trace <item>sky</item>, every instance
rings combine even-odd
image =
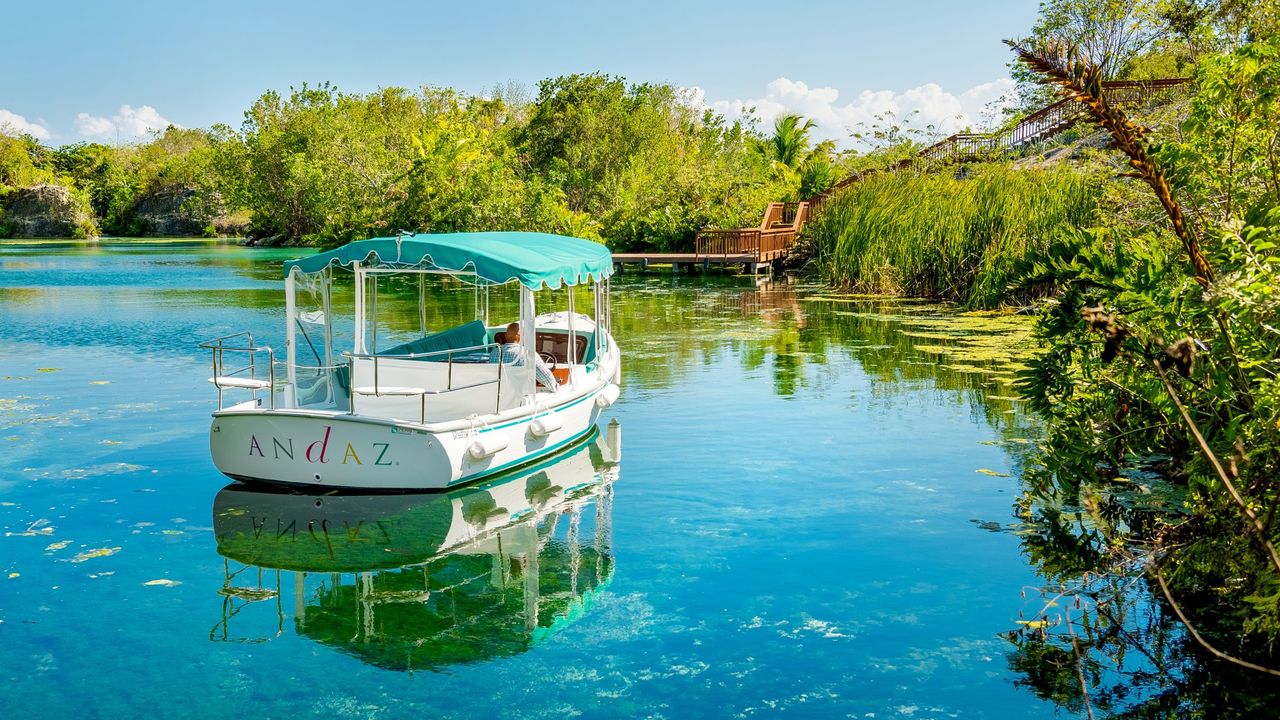
[[[818,122],[816,135],[849,144],[850,131],[887,110],[901,116],[918,109],[915,125],[935,124],[945,133],[982,125],[983,108],[1011,89],[1003,38],[1024,35],[1033,24],[1037,0],[993,0],[977,3],[919,0],[780,3],[646,0],[634,3],[487,0],[462,2],[356,0],[179,2],[26,1],[0,0],[0,124],[55,145],[84,141],[130,142],[166,126],[207,127],[218,122],[238,126],[244,110],[264,92],[328,80],[346,92],[367,92],[382,87],[448,86],[479,95],[510,81],[527,87],[532,98],[541,79],[576,72],[605,72],[636,82],[667,82],[686,89],[686,98],[734,118],[750,106],[765,125],[780,113],[797,112]]]

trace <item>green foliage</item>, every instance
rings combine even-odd
[[[1158,563],[1175,601],[1208,642],[1234,656],[1275,665],[1275,643],[1280,637],[1280,569],[1270,560],[1268,546],[1280,541],[1275,515],[1280,499],[1280,354],[1280,213],[1275,156],[1280,111],[1275,86],[1280,42],[1274,38],[1200,61],[1190,113],[1177,139],[1156,144],[1153,151],[1178,196],[1193,209],[1194,235],[1213,270],[1213,281],[1201,287],[1184,245],[1169,234],[1131,223],[1059,233],[1044,255],[1022,264],[1023,285],[1056,287],[1036,326],[1044,349],[1020,379],[1021,391],[1047,419],[1046,454],[1019,506],[1043,532],[1088,541],[1098,549],[1083,570],[1112,574],[1119,565],[1142,568]]]
[[[49,150],[49,165],[67,185],[77,188],[87,196],[93,212],[108,233],[134,235],[145,234],[146,230],[137,214],[140,204],[153,197],[167,193],[186,195],[183,210],[196,217],[212,218],[223,211],[221,197],[218,192],[219,179],[213,171],[213,143],[207,131],[171,127],[145,143],[111,146],[95,143],[77,143]]]
[[[1104,79],[1108,80],[1130,77],[1138,65],[1148,67],[1147,56],[1168,33],[1161,11],[1165,0],[1046,0],[1041,3],[1039,15],[1026,40],[1027,44],[1038,45],[1054,39],[1068,41],[1081,50],[1083,55],[1100,68]],[[1021,115],[1029,114],[1057,99],[1052,89],[1041,84],[1036,74],[1021,63],[1011,60],[1009,69],[1017,87],[1018,102],[1014,113]]]
[[[760,142],[759,149],[774,170],[775,176],[784,183],[796,187],[795,192],[786,199],[795,201],[808,198],[827,189],[837,181],[837,171],[834,162],[834,142],[829,140],[811,145],[810,133],[816,126],[815,122],[794,114],[778,116],[775,122],[773,135]]]
[[[860,123],[851,131],[851,138],[870,149],[849,153],[842,164],[850,171],[876,170],[894,166],[917,157],[920,151],[942,138],[942,132],[936,125],[931,123],[921,126],[919,122],[920,110],[914,110],[901,117],[892,111],[876,114],[871,123]]]
[[[465,96],[451,90],[428,88],[416,93],[393,88],[362,96],[345,94],[328,85],[293,90],[288,97],[267,92],[250,109],[240,130],[215,129],[215,168],[231,206],[249,209],[257,236],[277,235],[327,245],[400,230],[447,231],[536,229],[608,240],[614,247],[654,246],[664,249],[688,246],[697,230],[711,223],[737,224],[784,190],[773,180],[765,163],[748,150],[752,139],[739,125],[726,126],[720,118],[695,110],[671,85],[628,85],[621,79],[600,75],[573,75],[542,82],[537,102],[525,104],[519,92],[506,88],[492,99]]]
[[[778,117],[775,122],[774,135],[762,142],[762,149],[770,160],[791,169],[798,169],[808,158],[810,151],[810,141],[809,134],[816,124],[812,119],[807,120],[796,114],[786,114]]]
[[[763,139],[739,123],[729,124],[665,83],[629,85],[622,79],[596,74],[567,76],[542,82],[537,100],[529,103],[520,87],[497,88],[490,99],[445,89],[385,89],[364,95],[343,93],[329,84],[265,93],[247,110],[240,128],[217,126],[207,131],[169,128],[146,142],[115,147],[81,143],[50,150],[30,138],[0,137],[0,189],[54,181],[83,191],[108,233],[144,234],[177,227],[183,234],[210,234],[229,216],[249,219],[253,236],[324,245],[400,231],[542,230],[606,241],[616,248],[688,249],[702,227],[752,225],[767,202],[828,186],[835,178],[827,144],[800,148],[809,161],[779,169],[759,150]]]
[[[796,186],[794,178],[776,175],[763,155],[752,151],[755,140],[740,124],[726,124],[722,119],[691,104],[671,85],[627,85],[621,78],[592,74],[566,76],[542,82],[527,125],[519,130],[515,141],[530,174],[561,190],[569,210],[589,215],[600,223],[600,232],[614,248],[627,249],[648,246],[663,250],[690,249],[695,232],[706,225],[735,226],[753,222],[767,202],[778,199]]]
[[[73,178],[62,172],[57,162],[57,152],[45,147],[30,135],[13,136],[0,132],[0,237],[7,237],[15,231],[15,226],[11,218],[6,220],[6,197],[19,188],[47,185],[61,186],[69,189],[70,208],[61,208],[68,214],[83,218],[75,223],[71,231],[73,237],[82,238],[96,236],[99,229],[92,219],[87,192],[75,185]]]
[[[961,177],[945,173],[917,174],[905,171],[872,175],[831,199],[805,231],[807,244],[826,280],[862,292],[942,298],[980,307],[1029,298],[1031,291],[1010,298],[1006,287],[1016,276],[1016,263],[1043,252],[1058,227],[1091,224],[1100,193],[1101,180],[1093,174],[1066,167],[1018,170],[999,163],[979,166]]]
[[[1156,146],[1155,155],[1169,170],[1171,180],[1185,192],[1186,202],[1210,223],[1217,219],[1247,220],[1249,216],[1273,207],[1280,196],[1280,44],[1249,44],[1230,54],[1208,58],[1197,67],[1195,91],[1189,115],[1184,123],[1185,137],[1180,140]]]
[[[42,167],[45,150],[34,137],[27,135],[13,136],[0,132],[0,198],[8,190],[18,187],[23,187],[54,181],[54,175],[48,168]]]

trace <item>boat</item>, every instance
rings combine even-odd
[[[486,232],[482,233],[408,234],[362,240],[284,264],[286,328],[283,363],[270,346],[256,344],[250,331],[228,335],[200,344],[212,352],[212,382],[218,395],[209,433],[212,461],[221,472],[234,480],[297,486],[395,491],[443,489],[482,479],[540,459],[584,437],[620,395],[621,354],[610,332],[612,258],[606,246],[584,239],[542,233]],[[465,293],[470,320],[430,328],[431,296],[442,284]],[[379,318],[379,292],[402,303],[405,291],[416,294],[417,323],[410,333]],[[339,319],[336,289],[350,293],[350,323]],[[385,339],[394,329],[403,342],[380,348],[379,330]],[[513,317],[490,319],[490,312],[501,308],[504,298]],[[230,405],[225,400],[237,392],[248,397]]]
[[[435,670],[519,654],[567,627],[586,614],[613,577],[612,517],[613,487],[618,477],[621,431],[615,419],[604,434],[594,430],[574,445],[530,465],[444,492],[376,493],[233,483],[218,491],[213,503],[213,534],[224,561],[220,615],[209,633],[211,641],[246,643],[268,642],[292,626],[297,635],[379,667],[399,671]]]

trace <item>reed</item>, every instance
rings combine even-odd
[[[1024,301],[1028,298],[1011,293],[1009,285],[1016,277],[1016,263],[1044,251],[1057,228],[1064,226],[1084,227],[1094,222],[1102,188],[1102,178],[1091,172],[1063,166],[1019,170],[1001,162],[965,167],[962,172],[921,174],[906,172],[875,174],[831,199],[806,229],[808,249],[826,281],[858,292],[950,300],[981,308]]]

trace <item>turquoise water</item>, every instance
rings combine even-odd
[[[615,325],[624,356],[621,463],[610,466],[597,440],[545,468],[500,479],[465,496],[342,505],[333,499],[242,494],[210,465],[206,432],[214,398],[201,340],[247,328],[268,343],[282,335],[279,261],[294,252],[198,245],[0,246],[0,699],[6,717],[532,717],[1049,717],[1056,707],[1016,684],[1001,634],[1016,626],[1023,588],[1041,584],[1013,534],[987,530],[1012,521],[1020,455],[1036,425],[1007,394],[1006,375],[961,368],[914,346],[903,318],[937,309],[826,296],[807,285],[628,276],[615,283]],[[447,546],[449,503],[473,525],[525,512],[531,512],[503,549]],[[303,527],[329,517],[328,541]],[[263,600],[228,592],[226,586],[263,590]]]

